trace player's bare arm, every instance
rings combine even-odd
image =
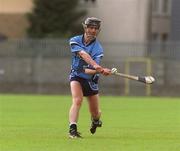
[[[93,74],[99,73],[95,70],[91,69],[86,68],[88,69],[85,69],[85,73],[88,74],[95,75]],[[104,76],[112,74],[112,71],[110,74],[109,71],[111,69],[105,68],[103,68],[104,72],[103,70],[103,75],[106,75]]]
[[[86,75],[87,74],[93,75],[97,73],[97,71],[93,69],[90,69],[86,68],[85,71]]]
[[[95,62],[91,57],[89,54],[82,50],[83,51],[79,51],[78,53],[80,57],[90,65],[94,67],[94,68],[97,72],[102,73],[103,71],[103,67],[102,67]]]
[[[100,73],[106,76],[111,74],[111,70],[107,68],[104,68],[99,65],[93,60],[89,54],[82,50],[83,51],[79,51],[78,54],[82,57],[80,58],[84,58],[82,59],[88,63],[88,64],[93,66],[95,70],[95,71],[90,70],[90,69],[85,71],[85,73],[90,74]]]

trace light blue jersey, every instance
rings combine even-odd
[[[93,40],[90,44],[86,45],[84,44],[83,39],[83,35],[79,35],[79,36],[72,37],[69,42],[72,54],[72,59],[71,72],[70,76],[72,77],[77,76],[86,79],[91,79],[93,75],[86,74],[84,73],[84,69],[87,68],[93,69],[93,67],[89,65],[79,56],[77,52],[82,51],[82,50],[88,53],[94,61],[98,64],[100,64],[100,62],[103,56],[103,49],[101,45],[97,39]]]

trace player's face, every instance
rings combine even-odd
[[[99,32],[99,28],[96,26],[89,26],[85,28],[85,32],[86,36],[90,39],[93,39],[97,37],[95,36],[97,36]]]

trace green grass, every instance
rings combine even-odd
[[[180,151],[180,98],[175,98],[137,97],[101,97],[101,103],[103,126],[102,128],[98,129],[96,135],[90,135],[89,130],[90,120],[86,101],[84,101],[80,114],[79,121],[79,130],[82,134],[84,138],[82,139],[76,139],[72,140],[67,138],[68,126],[68,114],[71,103],[71,97],[67,96],[25,95],[0,95],[0,151]]]

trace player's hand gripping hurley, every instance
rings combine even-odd
[[[138,76],[130,75],[118,72],[116,68],[112,68],[111,71],[112,74],[115,75],[120,76],[124,78],[128,78],[129,79],[134,80],[148,84],[151,84],[155,82],[155,81],[154,77],[150,76],[146,76],[142,77]]]

